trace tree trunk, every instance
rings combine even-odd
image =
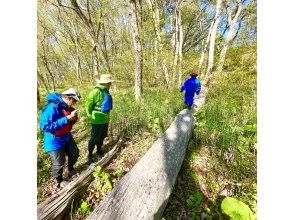
[[[227,14],[229,26],[229,28],[225,41],[224,45],[221,52],[217,69],[217,73],[219,73],[222,71],[225,60],[226,55],[227,51],[233,40],[238,32],[238,29],[236,32],[235,27],[237,20],[241,12],[243,7],[241,2],[242,1],[238,0],[238,8],[233,20],[232,17],[229,5],[227,5]],[[240,29],[240,26],[239,27]]]
[[[77,22],[73,23],[72,22],[72,27],[74,34],[73,38],[75,46],[76,52],[75,50],[76,54],[76,73],[77,81],[78,79],[80,85],[82,85],[82,80],[80,59],[79,44],[79,38],[78,34],[79,36],[77,29],[76,31],[77,26]]]
[[[99,58],[97,48],[97,46],[94,42],[93,44],[92,59],[93,64],[92,66],[93,72],[93,76],[97,77],[98,75],[99,77],[99,71],[100,73],[99,66]]]
[[[220,16],[221,10],[222,0],[217,0],[216,7],[216,12],[214,20],[214,24],[213,25],[211,34],[210,39],[209,49],[208,60],[208,65],[205,78],[209,78],[210,74],[211,74],[214,63],[214,57],[215,41],[218,25],[220,20]]]
[[[80,85],[82,85],[82,76],[81,71],[80,56],[78,44],[78,36],[76,36],[75,44],[76,48],[76,68],[77,80],[78,80]]]
[[[51,70],[50,69],[46,56],[45,54],[43,57],[43,61],[45,65],[46,69],[48,72],[50,76],[52,83],[52,89],[54,92],[56,87],[55,82],[55,78]]]
[[[179,34],[179,47],[178,51],[179,55],[178,72],[179,77],[178,80],[178,87],[180,87],[182,83],[182,58],[183,42],[183,30],[181,16],[181,11],[180,7],[178,13],[178,18]]]
[[[220,73],[222,71],[225,60],[226,54],[229,47],[229,42],[225,42],[223,47],[221,51],[218,65],[217,69],[217,73]]]
[[[210,40],[210,38],[212,30],[214,24],[214,20],[212,20],[209,30],[205,45],[202,50],[201,55],[199,62],[198,69],[200,74],[202,72],[203,64],[205,57],[205,53],[206,55],[207,50]]]
[[[43,86],[48,94],[49,91],[48,87],[47,83],[46,83],[44,78],[41,74],[39,70],[39,68],[37,68],[37,76],[39,81],[42,82]]]
[[[152,10],[152,14],[154,29],[156,37],[154,40],[155,48],[155,57],[154,59],[157,70],[162,72],[165,82],[167,88],[169,88],[170,83],[168,71],[166,65],[165,54],[164,56],[163,50],[163,46],[161,40],[159,22],[160,24],[160,15],[159,10],[158,1],[151,0],[147,0],[148,5],[150,10]]]
[[[174,17],[174,28],[175,28],[173,36],[174,40],[174,45],[173,43],[174,48],[174,52],[173,67],[173,68],[172,85],[174,86],[175,85],[175,81],[177,72],[178,54],[179,47],[178,30],[179,26],[178,25],[178,7],[177,5],[175,10]]]
[[[142,98],[142,75],[143,61],[142,48],[140,36],[139,25],[140,19],[138,15],[139,5],[138,1],[134,0],[129,0],[130,12],[130,17],[132,32],[133,44],[135,52],[135,96],[136,100],[141,100]]]
[[[103,52],[105,53],[101,53],[104,55],[104,58],[106,62],[107,67],[109,74],[112,74],[112,71],[110,65],[109,58],[107,50],[106,35],[105,27],[104,22],[102,22],[103,36],[102,35],[103,39],[103,44],[104,50]]]
[[[52,81],[52,88],[54,92],[55,90],[55,79],[54,75],[49,66],[47,57],[45,49],[44,43],[42,43],[42,47],[43,51],[42,58],[43,63],[45,66],[45,67],[49,74]],[[49,80],[48,81],[49,83]]]
[[[37,212],[38,216],[38,220],[44,220],[55,219],[53,220],[62,219],[66,214],[71,205],[72,201],[84,192],[84,191],[93,180],[94,178],[92,173],[97,165],[103,166],[109,162],[118,151],[120,147],[124,140],[123,138],[120,138],[117,143],[112,150],[107,153],[100,161],[92,165],[85,171],[75,180],[71,182],[55,195],[45,200],[45,201],[38,205]]]
[[[185,155],[187,145],[193,129],[195,121],[190,110],[185,109],[180,112],[170,126],[165,132],[152,146],[142,158],[119,182],[111,192],[94,210],[87,219],[114,219],[118,220],[137,219],[160,219],[170,196]]]

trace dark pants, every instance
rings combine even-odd
[[[71,139],[65,144],[63,148],[58,150],[49,152],[50,155],[53,162],[52,170],[53,176],[59,182],[63,180],[62,174],[63,172],[63,168],[65,161],[65,155],[69,156],[68,157],[68,169],[69,171],[73,170],[73,166],[74,166],[79,156],[79,150],[72,136]]]
[[[88,158],[92,158],[93,156],[93,152],[95,148],[96,145],[97,147],[97,154],[102,155],[103,153],[102,149],[100,148],[102,147],[104,138],[107,136],[108,130],[108,123],[106,124],[92,124],[91,135],[88,145]]]

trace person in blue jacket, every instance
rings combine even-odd
[[[180,91],[182,92],[185,91],[184,100],[185,105],[187,105],[188,109],[191,109],[192,105],[193,105],[195,93],[196,93],[198,96],[201,90],[201,83],[199,79],[198,78],[197,79],[198,75],[194,70],[190,75],[190,78],[185,81],[182,86]]]
[[[58,187],[64,187],[68,182],[64,180],[63,175],[63,169],[65,162],[65,156],[68,155],[68,169],[69,173],[73,173],[74,166],[79,156],[79,150],[72,136],[71,131],[73,124],[77,122],[77,110],[74,110],[73,105],[80,100],[80,95],[78,91],[72,88],[71,88],[61,93],[49,93],[46,98],[48,103],[42,110],[39,121],[41,130],[44,132],[44,148],[45,152],[49,153],[52,160],[53,161],[52,172]]]

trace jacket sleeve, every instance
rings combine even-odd
[[[55,105],[51,105],[49,104],[42,112],[40,118],[40,127],[42,131],[49,132],[53,132],[60,129],[69,123],[69,121],[66,117],[58,118],[60,119],[55,119],[55,117],[57,113],[57,108]]]
[[[185,83],[184,83],[181,88],[180,92],[183,92],[185,89]]]
[[[88,96],[85,103],[85,108],[87,116],[90,118],[92,114],[92,112],[97,102],[99,102],[100,99],[102,99],[101,93],[99,89],[95,89],[91,91]]]
[[[196,80],[196,93],[198,96],[201,90],[201,84],[200,80]]]

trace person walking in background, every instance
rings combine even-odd
[[[110,118],[110,112],[112,108],[112,97],[109,92],[110,87],[113,81],[111,75],[107,74],[102,74],[98,80],[98,84],[89,94],[86,100],[85,109],[86,109],[86,113],[88,117],[91,124],[91,136],[88,145],[88,150],[87,165],[93,164],[93,151],[97,145],[97,156],[102,157],[103,155],[102,147],[104,139],[107,135],[108,131],[108,126]]]
[[[198,75],[195,71],[192,71],[191,75],[190,73],[190,78],[185,81],[182,86],[180,91],[182,92],[185,91],[184,100],[184,102],[188,109],[191,109],[192,105],[193,105],[195,93],[196,93],[198,96],[201,90],[201,83],[199,79],[198,78],[197,79]]]
[[[49,93],[46,98],[48,103],[43,109],[40,116],[40,127],[44,134],[44,148],[45,152],[49,153],[53,163],[52,172],[58,187],[64,187],[68,182],[64,180],[63,175],[63,169],[65,162],[65,157],[67,154],[68,160],[68,169],[69,175],[74,173],[74,166],[79,156],[79,150],[73,137],[71,133],[72,126],[77,122],[78,118],[77,111],[72,106],[76,104],[76,102],[80,101],[81,96],[77,90],[73,88],[71,88],[59,94],[60,93]]]

